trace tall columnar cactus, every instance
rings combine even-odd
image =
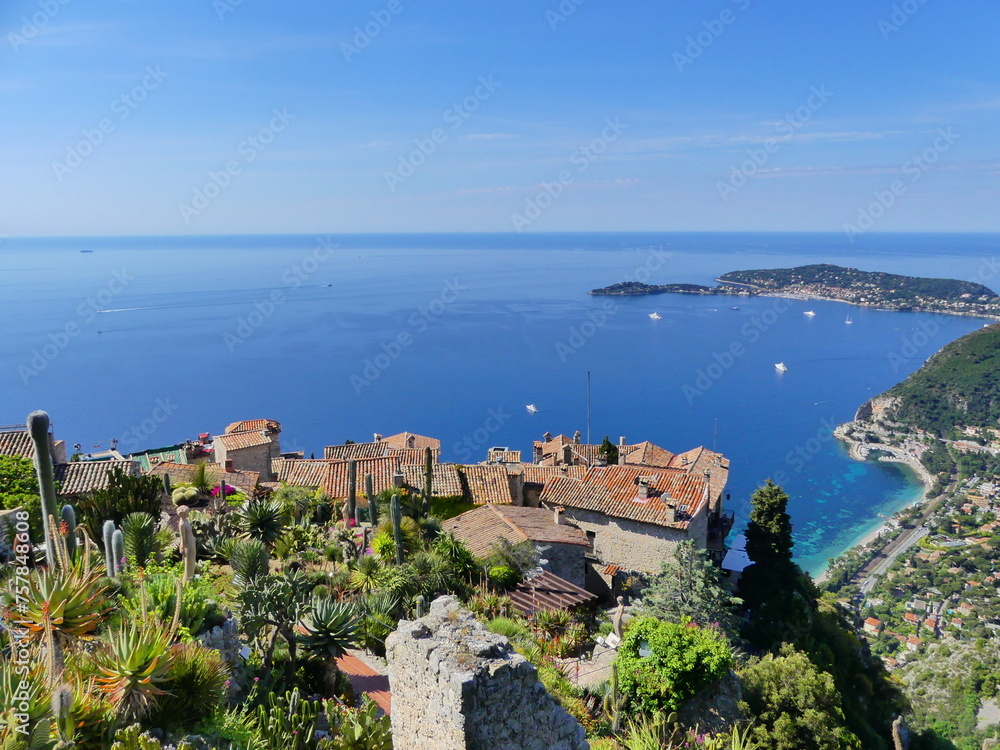
[[[378,525],[378,516],[379,516],[377,499],[374,490],[374,479],[372,474],[366,474],[365,479],[365,494],[368,500],[369,510],[369,519],[372,526],[375,527]]]
[[[57,512],[54,472],[49,440],[50,418],[45,411],[35,411],[28,415],[27,424],[34,446],[34,462],[41,499],[41,512],[45,537],[46,562],[50,569],[56,565],[53,537],[55,530],[50,528],[50,520],[55,519]]]
[[[124,537],[122,530],[116,529],[113,534],[112,539],[112,550],[114,570],[115,577],[120,574],[124,567],[125,554]]]
[[[183,583],[187,583],[193,579],[195,572],[196,554],[197,550],[196,541],[192,526],[188,518],[190,510],[186,505],[178,507],[180,543],[179,547],[183,559],[184,567]]]
[[[71,562],[76,559],[77,545],[77,537],[76,533],[77,525],[75,511],[71,505],[67,504],[62,507],[61,514],[61,518],[67,527],[67,535],[65,539],[68,558]]]
[[[417,618],[423,618],[427,613],[427,609],[424,596],[422,595],[417,595],[414,600],[415,604],[415,614]]]
[[[356,460],[351,459],[348,464],[348,483],[347,518],[352,519],[356,519],[357,505],[357,465]]]
[[[397,565],[403,565],[403,537],[401,525],[402,523],[402,511],[400,498],[398,494],[393,494],[391,499],[390,508],[390,513],[393,527],[395,554]]]
[[[172,490],[171,481],[169,474],[165,473],[162,478],[163,487],[165,492],[168,496],[172,494]]]
[[[115,566],[113,554],[113,537],[115,533],[115,523],[111,520],[106,520],[103,525],[102,530],[102,535],[105,557],[105,563],[108,577],[115,575]]]
[[[433,456],[431,448],[427,447],[425,450],[425,464],[424,481],[423,504],[423,512],[426,514],[430,512],[430,506],[432,491],[433,467]]]

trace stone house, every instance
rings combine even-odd
[[[865,619],[863,626],[864,632],[874,635],[879,635],[883,627],[883,623],[875,617],[870,617]]]
[[[586,565],[585,554],[590,550],[590,542],[586,533],[578,527],[562,519],[562,512],[519,506],[490,504],[463,513],[442,523],[444,531],[452,533],[468,547],[473,554],[480,558],[488,558],[504,539],[513,544],[530,541],[544,561],[542,567],[556,576],[582,588],[586,579]]]
[[[281,454],[279,436],[282,428],[277,421],[260,419],[233,423],[227,427],[225,433],[214,438],[214,458],[216,463],[228,471],[247,471],[256,472],[263,481],[273,481],[272,468],[272,460],[280,458]]]
[[[681,541],[691,540],[698,549],[707,549],[711,505],[711,487],[706,477],[676,469],[623,466],[591,467],[581,479],[557,478],[547,483],[540,496],[540,505],[552,511],[563,507],[567,520],[584,530],[591,542],[588,590],[604,594],[614,593],[612,575],[607,572],[610,567],[626,572],[654,574],[660,570],[662,562]]]

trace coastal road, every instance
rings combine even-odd
[[[885,574],[897,557],[930,533],[928,529],[922,525],[912,529],[907,530],[879,552],[858,575],[861,580],[860,589],[862,593],[867,595],[875,585],[876,577]]]

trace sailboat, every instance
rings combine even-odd
[[[538,408],[533,404],[528,404],[527,406],[526,404],[526,409],[529,413],[534,414],[538,412]]]
[[[845,322],[849,325],[852,324],[854,323],[850,314],[848,314]]]
[[[783,373],[788,371],[787,367],[783,362],[779,362],[774,365],[776,370]]]
[[[649,313],[649,317],[654,320],[659,320],[663,317],[659,315],[658,312],[654,312],[650,314]]]
[[[813,317],[817,314],[813,311],[809,310],[804,312],[804,315],[811,317]]]

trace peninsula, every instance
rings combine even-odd
[[[1000,296],[989,288],[979,283],[949,279],[925,278],[878,272],[873,272],[827,264],[815,264],[792,268],[732,271],[717,278],[718,286],[677,283],[657,285],[633,281],[622,282],[588,292],[593,295],[610,295],[633,296],[669,293],[712,295],[770,296],[838,301],[885,310],[930,312],[981,317],[1000,318]]]

